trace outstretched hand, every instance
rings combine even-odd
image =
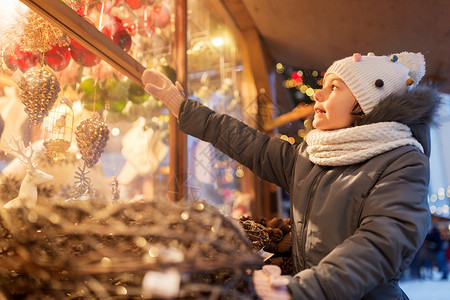
[[[146,69],[142,75],[141,80],[144,86],[146,91],[163,102],[177,118],[179,113],[179,108],[185,96],[183,88],[177,81],[174,85],[169,78],[162,73],[156,70],[152,69]]]
[[[264,300],[287,300],[292,299],[287,289],[287,285],[289,281],[286,277],[281,276],[281,270],[278,266],[274,265],[264,265],[262,270],[254,271],[253,276],[253,281],[256,292],[259,297]]]

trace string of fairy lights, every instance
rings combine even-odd
[[[283,82],[284,87],[287,88],[292,95],[296,105],[302,103],[309,104],[314,101],[314,93],[322,87],[322,81],[324,73],[316,70],[298,69],[288,66],[286,66],[281,63],[276,63],[276,72],[282,76],[284,81]]]
[[[317,90],[321,89],[322,85],[322,80],[324,75],[323,71],[294,68],[294,67],[285,65],[281,63],[276,63],[275,68],[276,72],[281,75],[283,80],[282,84],[289,92],[294,102],[295,106],[304,105],[308,105],[314,102],[314,95]],[[305,130],[302,128],[297,131],[295,136],[289,136],[281,132],[277,135],[280,139],[288,141],[292,144],[296,144],[300,143],[305,135]]]

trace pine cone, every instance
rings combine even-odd
[[[281,267],[283,263],[283,257],[272,257],[270,260],[270,264],[276,265]]]
[[[282,271],[282,275],[291,275],[293,271],[292,261],[291,257],[284,256],[283,255],[281,264],[279,265]]]
[[[247,220],[243,221],[239,221],[242,226],[246,234],[248,239],[250,240],[254,247],[254,248],[258,250],[264,247],[270,240],[269,236],[264,226],[255,222],[251,220]]]
[[[57,98],[60,91],[60,85],[53,71],[49,67],[45,66],[43,67],[36,67],[26,71],[18,84],[20,88],[19,96],[22,102],[25,106],[24,111],[28,114],[30,122],[34,125],[39,124],[48,114]]]
[[[100,120],[100,116],[96,113],[89,118],[82,120],[75,130],[76,135],[77,145],[84,161],[87,167],[92,168],[98,161],[104,149],[109,138],[109,130],[106,124]]]
[[[283,222],[280,226],[279,228],[281,229],[284,235],[285,235],[290,232],[291,232],[291,226],[290,224],[286,224]]]
[[[263,218],[254,218],[254,220],[255,222],[260,224],[264,226],[267,226],[267,219]]]
[[[277,243],[276,243],[272,241],[269,242],[269,243],[264,246],[263,250],[271,253],[275,253],[277,250]]]
[[[274,217],[275,218],[273,218],[267,223],[267,227],[275,228],[279,228],[279,226],[283,223],[283,219]]]
[[[283,233],[280,229],[276,228],[271,228],[269,227],[266,229],[272,242],[278,243],[279,242],[283,239]]]
[[[277,252],[282,253],[288,252],[291,250],[292,244],[292,233],[290,232],[284,236],[282,240],[278,243],[277,248]]]
[[[242,221],[252,220],[251,216],[247,215],[242,215],[239,219],[239,221],[244,222]]]

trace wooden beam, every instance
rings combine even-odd
[[[60,0],[20,0],[30,8],[64,33],[78,42],[91,52],[104,60],[136,83],[142,86],[141,79],[141,75],[146,68],[142,65],[96,28],[63,2]]]
[[[222,0],[223,3],[229,12],[233,19],[236,25],[239,29],[242,32],[250,29],[254,29],[256,27],[255,26],[251,17],[247,10],[246,6],[243,4],[242,0]]]

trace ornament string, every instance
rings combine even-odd
[[[94,82],[94,88],[93,103],[93,111],[95,114],[96,110],[96,102],[97,90],[97,86],[98,78],[96,78]]]

